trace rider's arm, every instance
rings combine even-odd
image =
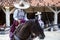
[[[23,18],[27,21],[28,21],[27,14],[26,12],[25,14],[25,18]]]
[[[18,10],[15,10],[13,16],[14,20],[18,20],[17,16]]]

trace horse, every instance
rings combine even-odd
[[[17,29],[16,27],[16,31],[15,29],[13,40],[34,40],[32,39],[38,36],[40,39],[44,39],[45,37],[44,31],[43,30],[40,26],[37,20],[28,20],[30,21],[26,21],[25,23],[19,25]]]

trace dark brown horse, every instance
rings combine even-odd
[[[14,33],[14,40],[31,40],[36,37],[39,36],[41,38],[39,39],[44,39],[45,36],[43,30],[40,26],[38,22],[39,21],[33,20],[35,21],[29,20],[31,21],[28,21],[23,24],[19,25],[15,32]]]

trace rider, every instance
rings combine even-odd
[[[25,22],[24,18],[25,16],[24,11],[21,9],[17,8],[14,12],[13,16],[14,20],[10,30],[10,34],[11,40],[12,40],[14,31],[15,31],[17,25],[18,27],[18,24],[23,23]]]

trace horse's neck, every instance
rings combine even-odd
[[[35,19],[29,19],[29,21],[35,21]]]

